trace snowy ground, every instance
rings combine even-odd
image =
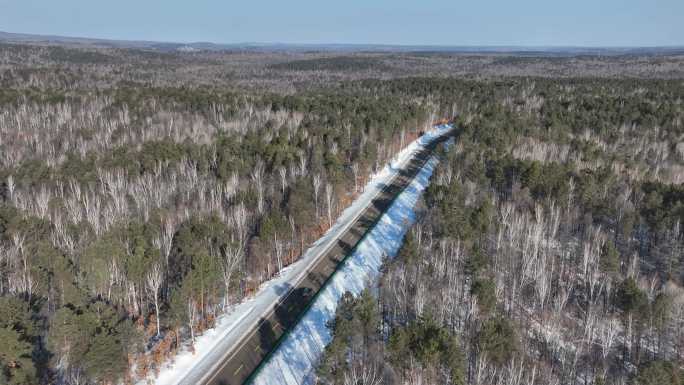
[[[250,383],[257,385],[294,385],[314,383],[315,366],[325,347],[332,339],[327,323],[334,318],[337,305],[342,295],[347,291],[357,295],[364,289],[367,284],[376,278],[385,256],[394,257],[401,245],[406,232],[415,220],[414,206],[428,184],[430,177],[437,162],[436,158],[432,157],[405,191],[401,194],[368,235],[359,245],[352,256],[348,258],[325,287],[309,310],[277,349],[264,364]]]
[[[372,178],[364,188],[364,192],[343,212],[334,225],[326,233],[310,247],[299,261],[282,270],[278,276],[262,285],[258,293],[253,297],[235,305],[217,320],[216,327],[206,331],[195,340],[195,354],[184,348],[172,362],[166,364],[156,379],[150,379],[151,383],[158,385],[195,384],[203,382],[209,374],[214,372],[223,359],[259,319],[287,292],[287,288],[295,286],[305,275],[309,267],[330,248],[334,245],[339,236],[345,232],[379,193],[382,187],[394,177],[398,170],[406,166],[415,153],[434,138],[443,134],[451,129],[451,125],[440,125],[413,142],[403,150],[382,170]],[[392,247],[399,247],[401,237],[408,226],[403,220],[412,219],[413,204],[426,185],[435,163],[434,158],[421,172],[410,187],[406,190],[390,209],[395,211],[386,213],[372,236],[367,238],[377,243],[373,246],[366,240],[364,250],[370,252],[370,247],[374,247],[379,251],[381,246],[388,255]],[[355,268],[368,272],[376,268],[375,260],[370,257]],[[382,233],[395,238],[385,240],[378,238]],[[387,218],[393,218],[397,223],[389,223]],[[148,382],[141,380],[140,385]],[[294,384],[299,382],[281,382]],[[353,291],[352,287],[345,290]],[[351,260],[358,260],[356,256]]]

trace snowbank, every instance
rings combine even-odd
[[[262,366],[251,382],[256,385],[296,385],[313,383],[315,366],[332,337],[327,325],[328,321],[334,318],[337,305],[342,295],[347,291],[357,295],[362,291],[367,283],[376,278],[385,256],[394,257],[401,245],[404,235],[415,220],[414,206],[428,184],[437,160],[434,156],[426,164],[408,188],[402,193],[358,247],[352,256],[348,258],[325,287],[309,310],[277,349]]]

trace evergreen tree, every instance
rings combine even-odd
[[[28,385],[35,384],[37,380],[35,377],[35,369],[31,357],[32,347],[31,343],[24,341],[19,333],[11,328],[0,328],[0,364],[0,383],[16,385]]]

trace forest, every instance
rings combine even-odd
[[[345,296],[330,327],[335,336],[319,366],[319,378],[326,384],[422,383],[427,384],[681,384],[684,379],[684,263],[681,227],[684,203],[682,184],[682,82],[591,79],[552,80],[527,78],[479,82],[442,81],[439,85],[415,80],[399,80],[386,85],[398,92],[428,88],[456,97],[460,112],[456,125],[460,130],[454,149],[445,153],[422,204],[422,219],[410,230],[396,259],[387,259],[380,281],[358,298]]]
[[[421,205],[422,218],[412,230],[396,260],[388,260],[379,283],[359,297],[345,296],[332,327],[335,337],[319,367],[319,380],[327,384],[433,383],[448,384],[682,384],[684,359],[684,297],[681,223],[684,215],[684,160],[681,61],[680,57],[606,58],[511,60],[487,56],[375,53],[356,54],[219,52],[175,53],[113,48],[91,49],[7,44],[0,45],[0,346],[0,384],[134,384],[152,377],[182,346],[188,346],[220,316],[290,264],[335,221],[336,216],[352,202],[370,176],[437,119],[455,117],[459,133],[455,146],[445,154]]]

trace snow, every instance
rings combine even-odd
[[[336,241],[356,220],[379,193],[384,185],[427,143],[451,129],[451,125],[439,125],[410,144],[379,172],[375,174],[364,188],[363,192],[340,216],[334,225],[306,251],[300,260],[281,270],[278,276],[262,285],[256,295],[230,307],[222,316],[218,317],[216,326],[195,339],[195,353],[190,352],[189,345],[182,349],[172,361],[165,364],[156,378],[149,378],[139,382],[139,385],[150,383],[157,385],[195,384],[203,382],[207,375],[213,372],[232,347],[236,346],[239,339],[250,331],[250,327],[258,322],[286,292],[304,277],[309,267],[333,245]],[[425,167],[385,215],[359,250],[369,255],[365,258],[356,255],[347,261],[357,261],[343,272],[338,272],[336,279],[353,274],[368,275],[377,270],[381,261],[378,256],[383,250],[388,254],[394,255],[408,226],[405,220],[413,220],[413,205],[427,184],[436,160],[432,159]],[[329,336],[322,334],[316,334],[318,350],[316,356],[312,355],[307,367],[311,368],[313,358],[320,356],[320,348]],[[349,286],[343,289],[355,292],[361,291],[364,281],[349,280]],[[330,310],[325,307],[325,313],[320,313],[313,308],[308,312],[319,317],[330,315]],[[288,372],[292,372],[296,366],[291,366]],[[337,291],[342,290],[343,286],[335,287]],[[302,327],[313,327],[312,323]],[[299,382],[282,382],[292,384]]]
[[[348,291],[356,296],[363,290],[368,282],[372,282],[378,275],[385,256],[394,257],[400,248],[405,234],[415,220],[414,206],[429,182],[430,177],[437,162],[437,157],[432,157],[406,190],[402,193],[358,247],[352,256],[346,260],[316,299],[312,306],[276,350],[263,365],[250,383],[257,385],[294,385],[315,383],[315,366],[332,337],[327,323],[334,318],[337,305],[343,294]]]

